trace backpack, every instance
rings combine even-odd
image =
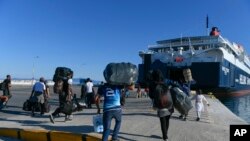
[[[173,103],[172,98],[170,92],[169,86],[163,83],[158,83],[157,85],[156,83],[155,89],[153,91],[154,98],[153,99],[154,103],[153,103],[155,108],[156,107],[160,109],[166,108],[168,109],[172,108]]]
[[[0,90],[5,90],[5,84],[6,83],[2,82],[0,84]]]

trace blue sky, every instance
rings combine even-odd
[[[232,41],[243,45],[249,54],[250,52],[250,1],[246,0],[0,0],[0,78],[4,78],[7,74],[11,74],[13,78],[32,78],[33,74],[33,67],[35,79],[42,76],[48,79],[52,79],[56,67],[63,66],[71,68],[74,72],[74,77],[89,77],[95,80],[104,80],[103,75],[103,71],[106,65],[111,62],[130,62],[137,65],[142,62],[137,53],[141,50],[146,50],[148,45],[155,44],[155,41],[159,40],[184,36],[206,35],[205,20],[207,14],[209,17],[209,26],[217,26],[221,31],[221,35]]]

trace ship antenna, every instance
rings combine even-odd
[[[182,44],[182,37],[183,37],[181,32],[181,46]]]
[[[188,38],[189,40],[189,50],[190,50],[192,55],[194,55],[193,47],[192,46],[190,38]]]
[[[173,55],[173,50],[171,40],[170,42],[170,49],[171,55],[173,58],[174,53]]]
[[[208,37],[209,35],[209,18],[207,14],[206,19],[206,30]]]

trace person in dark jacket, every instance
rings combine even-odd
[[[11,76],[9,75],[7,75],[5,80],[3,82],[4,84],[3,95],[8,97],[9,100],[12,96],[11,91]]]
[[[7,75],[5,80],[3,82],[3,96],[7,97],[7,100],[4,102],[3,107],[7,107],[7,104],[9,100],[12,96],[11,89],[11,76],[9,75]]]
[[[172,104],[170,99],[170,104],[167,104],[170,106],[164,107],[160,107],[155,104],[155,100],[157,99],[157,94],[158,96],[160,91],[157,90],[157,84],[161,84],[168,85],[169,81],[167,83],[165,82],[164,81],[163,75],[161,71],[159,70],[154,70],[151,75],[152,82],[149,83],[149,97],[153,100],[154,106],[157,110],[157,114],[160,120],[161,125],[162,137],[164,141],[166,141],[168,140],[168,136],[169,122],[171,116],[174,111],[173,104],[173,102]],[[172,100],[170,92],[168,92],[168,95]]]

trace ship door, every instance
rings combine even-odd
[[[230,83],[231,87],[235,87],[235,66],[231,65],[233,64],[228,64],[230,65]]]

